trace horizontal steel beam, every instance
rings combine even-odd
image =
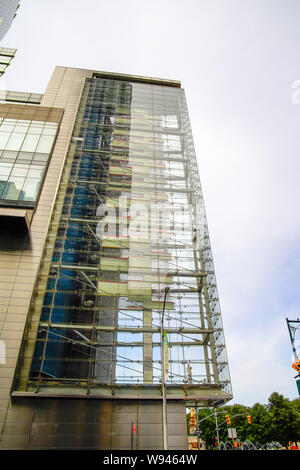
[[[160,327],[155,328],[149,327],[142,327],[132,328],[116,326],[91,325],[85,324],[75,324],[63,323],[43,322],[43,321],[39,323],[39,327],[46,327],[59,329],[82,330],[89,331],[93,330],[100,331],[112,332],[149,333],[158,333],[162,330]],[[166,327],[165,329],[167,333],[172,334],[212,334],[217,330],[206,328],[170,328]]]
[[[116,384],[86,383],[85,386],[71,386],[65,383],[65,388],[63,381],[58,380],[54,380],[52,385],[49,383],[41,383],[32,381],[27,387],[28,392],[18,391],[13,391],[11,396],[18,397],[51,398],[62,398],[106,399],[113,400],[117,399],[134,400],[162,400],[162,395],[161,384],[154,385],[152,384],[135,384],[131,385],[127,384],[122,385]],[[212,384],[204,383],[202,384],[166,385],[166,396],[167,400],[174,400],[188,402],[202,402],[206,406],[215,402],[226,402],[232,398],[232,395],[223,391],[221,384]],[[59,381],[59,388],[56,387]]]

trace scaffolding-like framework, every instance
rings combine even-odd
[[[64,393],[83,395],[112,395],[143,396],[159,394],[162,375],[160,329],[162,310],[169,344],[168,398],[180,396],[185,399],[202,400],[206,405],[231,399],[231,387],[215,276],[203,199],[184,91],[173,86],[129,82],[95,77],[86,81],[52,216],[43,258],[32,301],[15,383],[15,393]],[[169,295],[164,303],[166,287]]]
[[[292,366],[298,373],[295,377],[296,381],[296,384],[299,396],[300,396],[300,361],[296,345],[296,335],[300,330],[300,321],[298,317],[297,320],[290,320],[286,318],[287,325],[289,333],[291,344],[292,349],[294,357],[294,362]]]

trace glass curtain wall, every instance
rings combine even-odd
[[[10,64],[15,55],[17,50],[15,49],[0,47],[0,76],[2,76],[5,72],[7,68]],[[0,37],[1,35],[1,30],[0,32]]]
[[[35,204],[48,162],[59,124],[55,122],[50,122],[20,119],[0,118],[0,205],[24,207],[33,208]]]
[[[181,88],[93,78],[87,79],[48,235],[44,258],[31,307],[30,324],[27,329],[27,345],[33,344],[33,334],[37,336],[31,363],[25,346],[23,353],[24,364],[19,377],[19,388],[36,391],[53,387],[84,387],[88,392],[95,391],[100,384],[157,384],[161,384],[161,348],[160,323],[163,310],[169,345],[169,361],[168,384],[217,384],[225,391],[231,393],[230,381],[212,258],[199,177],[184,92]]]

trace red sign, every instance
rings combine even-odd
[[[132,434],[136,434],[136,426],[134,423],[132,426]]]

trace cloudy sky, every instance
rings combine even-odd
[[[300,2],[296,0],[89,0],[21,0],[21,6],[12,26],[0,45],[19,49],[17,55],[0,83],[2,89],[43,93],[54,67],[58,65],[150,76],[180,80],[186,92],[207,212],[234,395],[233,403],[251,405],[256,402],[267,403],[270,394],[276,391],[291,399],[296,398],[295,372],[291,367],[293,360],[286,320],[300,318],[300,215],[299,211],[300,189],[300,92],[300,68],[299,55],[300,33]],[[300,331],[296,341],[300,350]]]

